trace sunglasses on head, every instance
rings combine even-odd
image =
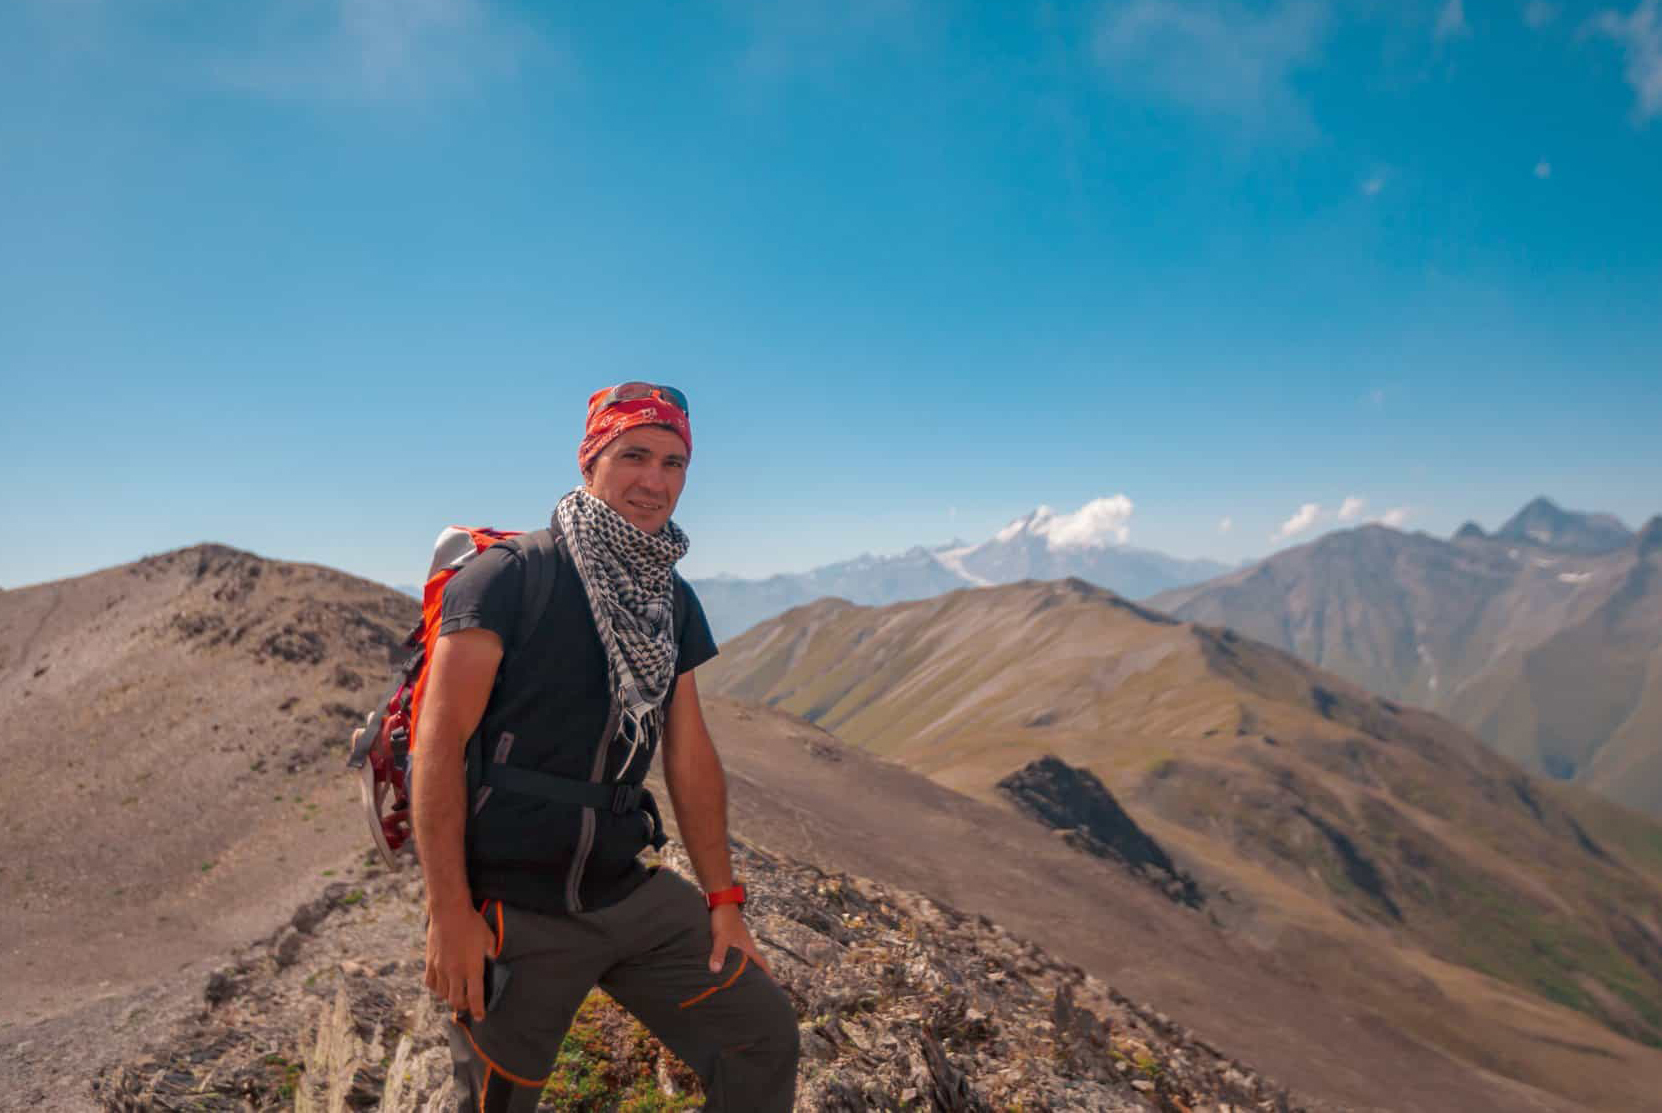
[[[622,402],[646,399],[654,399],[666,402],[677,407],[684,415],[691,416],[686,396],[681,390],[669,386],[635,381],[622,384],[609,391],[601,401],[599,409],[603,410]]]

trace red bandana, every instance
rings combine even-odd
[[[579,468],[586,473],[591,462],[609,443],[628,430],[645,425],[658,425],[666,427],[681,437],[691,455],[692,443],[689,418],[679,407],[660,396],[620,401],[601,408],[602,400],[616,388],[604,388],[591,395],[584,437],[578,449]]]

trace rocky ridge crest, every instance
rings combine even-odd
[[[929,1109],[946,1110],[1288,1110],[1296,1107],[1287,1093],[1192,1033],[989,921],[865,879],[834,874],[735,843],[735,862],[755,892],[749,921],[776,975],[798,1009],[803,1047],[797,1110]],[[105,1109],[321,1109],[440,1110],[453,1102],[441,1013],[421,986],[422,924],[418,875],[365,866],[298,909],[287,926],[243,950],[207,980],[200,1009],[144,1056],[104,1073],[93,1085]],[[544,1096],[544,1108],[675,1109],[697,1104],[697,1082],[686,1069],[597,991],[578,1018]],[[665,864],[686,871],[685,857],[672,847]]]

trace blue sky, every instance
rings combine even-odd
[[[588,391],[630,377],[677,383],[693,397],[694,463],[678,519],[694,539],[684,571],[762,574],[961,536],[976,541],[1040,502],[1065,510],[1123,493],[1131,544],[1234,561],[1337,527],[1342,504],[1444,535],[1471,517],[1491,528],[1536,493],[1639,523],[1662,508],[1662,3],[1123,0],[1073,5],[946,5],[917,0],[517,5],[458,0],[298,0],[261,4],[134,0],[19,0],[0,9],[0,509],[0,586],[37,583],[207,539],[404,583],[418,576],[437,529],[453,521],[530,528],[576,480],[574,452]]]

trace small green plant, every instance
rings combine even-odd
[[[303,1064],[292,1062],[280,1054],[269,1054],[264,1057],[264,1064],[273,1076],[273,1084],[276,1095],[287,1102],[295,1096],[298,1082],[304,1070]]]
[[[557,1110],[575,1111],[603,1108],[626,1113],[676,1113],[703,1105],[696,1077],[639,1024],[602,993],[594,992],[585,1000],[567,1033],[553,1071],[544,1088],[543,1100]],[[660,1091],[657,1080],[659,1063],[667,1061],[670,1075],[684,1092],[671,1095]]]

